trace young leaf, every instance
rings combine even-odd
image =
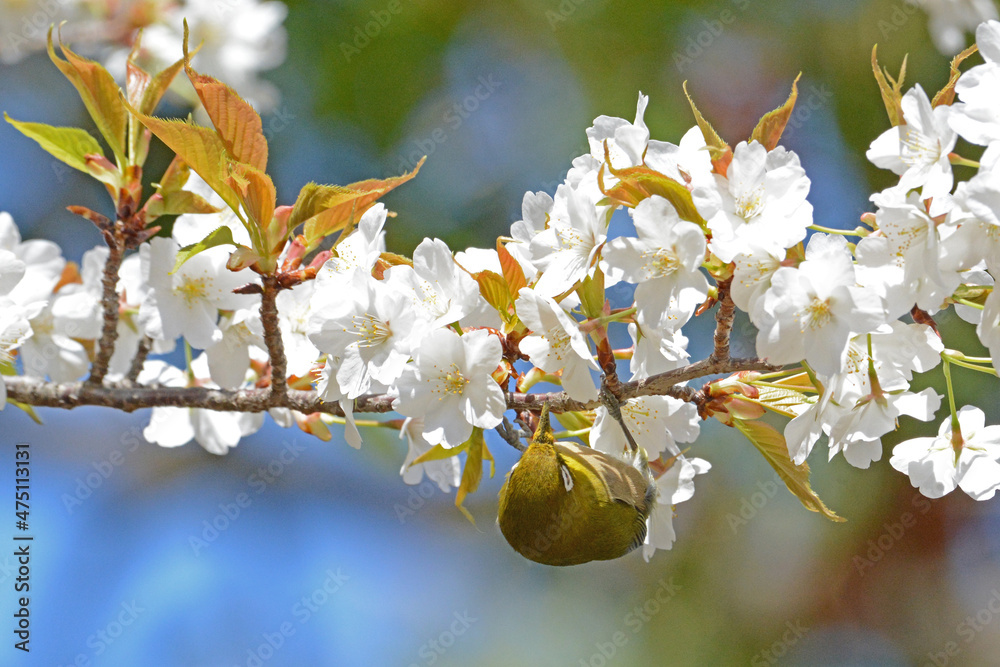
[[[760,452],[785,483],[788,489],[797,497],[808,510],[820,513],[832,521],[842,522],[846,520],[828,509],[822,501],[811,488],[809,484],[809,464],[795,465],[789,456],[784,436],[770,425],[759,421],[745,421],[735,418],[733,421],[736,428],[741,431]]]
[[[505,322],[509,322],[512,318],[511,311],[513,304],[512,296],[505,279],[497,273],[485,270],[473,275],[479,286],[480,293],[490,306],[494,308]]]
[[[228,173],[226,151],[220,139],[212,130],[186,121],[162,119],[135,113],[139,121],[144,125],[197,173],[203,178],[206,182],[234,212],[239,209],[239,199],[227,183]]]
[[[246,212],[250,222],[256,227],[262,238],[274,214],[276,203],[276,189],[270,177],[265,173],[247,164],[236,163],[231,165],[230,175],[227,179],[227,183],[239,198]]]
[[[185,20],[183,45],[184,55],[184,68],[229,156],[235,161],[248,164],[262,172],[266,171],[268,148],[260,117],[250,104],[241,98],[232,88],[210,76],[198,73],[189,65],[192,55],[188,51],[188,28]]]
[[[307,252],[315,248],[323,238],[342,228],[350,221],[356,221],[383,195],[415,177],[424,162],[424,156],[411,172],[395,177],[384,179],[370,179],[350,184],[346,186],[307,184],[300,192],[288,222],[289,234],[299,225],[303,223],[303,235],[306,240]]]
[[[729,165],[732,159],[732,151],[728,144],[719,136],[712,126],[702,115],[695,104],[687,89],[687,82],[685,81],[682,86],[698,125],[702,132],[709,151],[715,172],[725,176]]]
[[[201,196],[193,192],[182,190],[172,190],[154,194],[147,202],[144,208],[147,212],[147,221],[163,215],[180,215],[190,213],[200,214],[217,213],[220,209],[213,206]]]
[[[451,448],[446,448],[439,444],[435,444],[432,448],[412,461],[410,466],[421,464],[426,462],[442,460],[458,456],[461,452],[466,450],[467,442],[462,445]]]
[[[763,116],[751,135],[751,141],[756,140],[769,151],[773,150],[778,144],[784,129],[793,111],[797,96],[797,83],[801,76],[800,72],[793,82],[791,92],[785,103],[781,106]]]
[[[142,114],[151,114],[183,65],[183,58],[164,70],[153,76],[135,63],[141,48],[142,29],[140,29],[135,38],[132,49],[126,63],[126,89],[129,106],[137,110]],[[135,126],[136,120],[134,116],[130,116],[129,129],[129,143],[130,153],[138,164],[142,164],[148,151],[148,137]]]
[[[523,269],[506,248],[499,238],[496,247],[504,279],[506,280],[509,290],[511,294],[518,294],[521,288],[527,286],[527,281]]]
[[[158,191],[162,193],[170,191],[181,190],[188,181],[190,174],[190,169],[180,156],[175,155],[171,162],[156,185]]]
[[[580,282],[576,290],[581,302],[581,311],[586,317],[591,318],[599,317],[604,314],[604,307],[606,299],[604,274],[602,270],[597,268],[593,277],[587,276]]]
[[[977,52],[978,48],[975,43],[954,57],[950,64],[950,74],[949,79],[945,86],[936,93],[932,101],[932,107],[944,105],[950,105],[954,102],[955,94],[955,86],[961,74],[958,66],[967,58]]]
[[[606,161],[598,175],[598,183],[602,193],[614,201],[633,208],[643,200],[653,195],[659,195],[670,201],[682,219],[696,223],[703,228],[707,228],[707,223],[695,207],[690,190],[682,184],[663,174],[645,166],[639,166],[621,169],[616,169],[611,166],[606,146]],[[605,167],[620,181],[609,189],[605,188],[603,171]]]
[[[872,49],[871,65],[892,127],[904,124],[903,114],[901,108],[902,88],[905,77],[907,59],[904,55],[899,76],[895,79],[880,67],[877,60],[877,44]]]
[[[220,226],[209,234],[199,242],[185,246],[179,249],[176,256],[175,264],[169,274],[175,273],[187,260],[203,251],[216,246],[225,245],[239,246],[233,239],[231,229],[226,226]]]
[[[493,458],[486,445],[482,428],[474,427],[470,439],[462,445],[466,450],[466,460],[460,484],[456,494],[455,505],[474,526],[475,521],[472,515],[463,505],[465,497],[477,489],[482,477],[482,466],[484,458],[490,461],[491,469],[490,476],[492,477],[495,471]]]
[[[145,90],[140,103],[136,108],[143,114],[151,114],[155,109],[178,73],[183,66],[184,60],[182,58],[165,69],[153,76]]]
[[[50,58],[77,90],[89,113],[102,135],[110,146],[120,165],[125,163],[125,148],[128,114],[121,101],[121,91],[111,75],[100,63],[81,57],[60,42],[60,48],[65,59],[60,58],[55,52],[52,39],[52,27],[48,33],[47,49]]]
[[[4,116],[7,121],[23,134],[37,142],[40,147],[59,160],[73,168],[88,174],[86,155],[103,155],[101,147],[97,140],[83,129],[70,127],[57,127],[39,123],[17,121],[8,116],[5,111]]]
[[[800,392],[789,388],[782,388],[762,386],[757,386],[758,394],[757,398],[743,397],[742,400],[755,403],[784,416],[793,418],[799,414],[794,408],[797,406],[806,405],[813,402],[811,398]]]

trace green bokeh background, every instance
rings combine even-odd
[[[492,438],[499,470],[467,504],[479,524],[473,529],[452,506],[452,498],[424,484],[425,500],[398,479],[403,447],[383,432],[368,434],[361,452],[269,426],[220,460],[191,443],[177,451],[144,445],[86,508],[92,530],[78,530],[47,567],[69,567],[72,552],[115,553],[114,540],[136,540],[138,525],[176,537],[163,557],[137,551],[151,577],[170,589],[198,571],[206,584],[172,615],[149,612],[155,631],[124,639],[105,665],[165,656],[146,664],[246,664],[246,651],[309,585],[293,583],[297,568],[319,577],[300,560],[325,548],[355,575],[351,597],[336,597],[337,615],[304,630],[266,664],[431,664],[425,643],[449,630],[453,613],[467,611],[478,620],[432,661],[441,665],[859,665],[997,665],[1000,649],[1000,516],[995,501],[976,503],[960,492],[929,503],[887,464],[893,443],[936,431],[937,426],[904,419],[899,432],[884,438],[884,459],[865,471],[850,467],[840,456],[827,463],[823,443],[812,453],[813,487],[847,522],[838,525],[807,511],[783,488],[761,456],[733,430],[708,422],[688,454],[711,460],[713,471],[697,479],[697,495],[677,508],[675,547],[646,563],[638,556],[560,570],[527,563],[508,549],[495,527],[496,491],[515,457]],[[266,76],[283,92],[279,106],[265,115],[280,203],[288,203],[307,181],[341,183],[398,173],[411,154],[432,146],[420,176],[384,199],[399,215],[388,223],[389,249],[408,254],[423,237],[441,237],[454,248],[488,247],[518,219],[524,191],[555,190],[575,156],[586,150],[585,130],[600,113],[633,119],[638,90],[651,96],[646,118],[653,138],[675,142],[694,123],[681,89],[684,80],[703,113],[732,145],[748,136],[760,115],[781,103],[799,71],[801,111],[784,143],[802,156],[818,224],[853,229],[871,193],[891,184],[894,176],[867,163],[863,151],[889,124],[871,72],[871,48],[878,42],[880,61],[894,72],[909,53],[907,80],[934,92],[947,80],[947,59],[931,47],[925,14],[900,1],[604,2],[597,0],[471,2],[403,0],[394,14],[385,0],[356,2],[288,2],[288,60]],[[0,139],[15,158],[0,166],[1,207],[13,212],[25,236],[57,239],[72,260],[100,239],[63,209],[68,203],[104,207],[100,188],[73,173],[55,180],[49,160],[5,126]],[[52,532],[82,516],[65,512],[60,497],[129,426],[144,426],[148,418],[85,410],[48,417],[43,430],[9,409],[0,418],[15,440],[29,439],[58,474],[48,499]],[[261,510],[226,533],[226,557],[188,566],[187,535],[288,437],[307,446],[308,463],[288,472],[258,504]],[[90,126],[64,79],[42,56],[0,70],[1,105],[16,118]],[[1000,420],[995,381],[956,368],[957,402],[981,405],[991,423]],[[68,662],[95,625],[52,621],[52,659]],[[982,353],[971,326],[947,314],[939,321],[946,346]],[[453,110],[490,76],[501,85],[456,124]],[[356,53],[343,47],[379,15],[391,17]],[[711,321],[689,333],[694,358],[708,355]],[[243,609],[237,621],[200,620],[198,608]],[[750,352],[754,332],[743,319],[736,328],[734,349]],[[944,389],[940,368],[914,383]],[[161,636],[175,637],[173,651],[146,645]],[[96,571],[70,569],[68,589]],[[122,506],[137,503],[142,511],[115,523]],[[228,588],[217,588],[230,569],[242,576]],[[656,597],[664,581],[676,591],[665,601]],[[209,637],[192,627],[198,622],[214,629]]]

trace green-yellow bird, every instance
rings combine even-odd
[[[656,486],[643,457],[639,454],[635,465],[583,445],[555,442],[546,403],[543,408],[533,439],[520,460],[510,471],[499,495],[498,523],[505,538],[516,551],[530,560],[549,565],[574,565],[596,560],[608,560],[623,556],[643,543],[646,533],[646,520],[655,500]]]

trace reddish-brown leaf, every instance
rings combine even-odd
[[[751,135],[751,141],[756,140],[769,151],[776,147],[793,111],[797,97],[797,83],[801,76],[800,72],[793,82],[791,92],[785,103],[776,109],[764,115],[760,120]]]

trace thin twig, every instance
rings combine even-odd
[[[719,309],[716,314],[716,326],[714,336],[714,350],[709,359],[716,361],[725,361],[729,359],[730,351],[730,338],[735,315],[735,305],[731,297],[731,287],[732,277],[718,284],[718,295]]]
[[[99,341],[97,354],[91,368],[91,372],[86,381],[87,384],[99,386],[103,383],[115,346],[119,313],[119,296],[117,292],[117,286],[119,271],[123,258],[123,244],[119,235],[108,232],[105,236],[109,249],[109,254],[105,264],[102,279],[102,296],[103,324],[101,337]]]
[[[611,417],[619,424],[625,436],[629,446],[630,452],[634,453],[638,451],[639,447],[633,436],[625,423],[621,410],[621,401],[612,390],[608,379],[608,375],[603,375],[601,386],[599,393],[599,400],[606,409]],[[620,383],[616,382],[619,387]]]
[[[286,372],[287,364],[282,341],[276,303],[276,299],[280,289],[277,278],[273,276],[263,276],[262,293],[260,311],[265,343],[269,354],[271,369],[271,395],[274,406],[283,405],[282,400],[288,392]]]
[[[496,432],[501,436],[501,438],[514,448],[522,452],[526,451],[527,447],[521,440],[522,436],[522,431],[513,425],[505,414],[501,424],[495,427]]]
[[[136,383],[137,379],[143,368],[144,364],[152,345],[152,339],[148,336],[143,336],[140,341],[138,348],[131,362],[130,367],[124,379],[129,383]]]

